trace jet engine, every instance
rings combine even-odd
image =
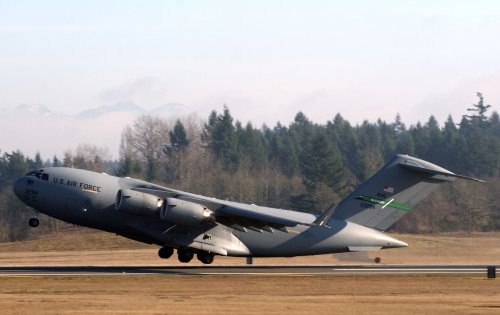
[[[155,215],[159,213],[163,203],[162,199],[154,195],[149,194],[127,189],[120,189],[117,193],[116,197],[115,206],[116,210],[130,214],[144,216]]]
[[[161,207],[160,218],[165,221],[170,223],[189,226],[197,226],[214,222],[215,218],[212,211],[200,204],[195,203],[175,198],[167,198]]]

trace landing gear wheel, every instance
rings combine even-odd
[[[174,251],[175,250],[171,247],[163,247],[158,250],[158,256],[163,259],[167,259],[171,257],[173,255]]]
[[[30,218],[28,222],[29,226],[34,228],[35,227],[39,226],[39,221],[36,217],[34,218]]]
[[[186,263],[190,262],[194,256],[194,254],[192,250],[190,248],[186,247],[180,247],[177,251],[178,256],[178,260],[181,262]]]
[[[213,263],[214,259],[214,254],[207,252],[199,252],[197,255],[197,259],[203,263],[204,264],[209,264]]]

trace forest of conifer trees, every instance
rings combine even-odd
[[[87,169],[122,176],[132,176],[175,188],[214,197],[281,208],[317,213],[337,202],[370,176],[395,154],[402,153],[428,160],[454,172],[484,179],[487,183],[481,184],[458,181],[446,185],[395,225],[392,230],[397,232],[430,233],[457,231],[466,232],[500,230],[500,208],[495,200],[500,190],[500,120],[497,112],[489,113],[490,105],[485,105],[483,96],[478,92],[478,103],[464,109],[464,115],[459,124],[449,117],[442,127],[432,115],[426,122],[406,127],[398,114],[392,123],[380,120],[353,125],[338,114],[325,124],[312,123],[302,112],[297,113],[293,122],[287,126],[277,123],[274,127],[264,126],[258,128],[249,123],[245,125],[233,118],[227,106],[221,113],[213,111],[204,123],[190,117],[175,121],[149,116],[140,116],[122,132],[119,160],[111,160],[106,149],[89,144],[79,145],[75,152],[67,151],[62,158],[54,157],[46,161],[38,154],[34,157],[26,157],[20,151],[0,155],[0,241],[18,240],[29,236],[29,231],[26,222],[32,212],[15,199],[10,188],[14,179],[32,169],[47,166],[63,166]],[[39,229],[43,231],[54,231],[65,225],[45,216]]]

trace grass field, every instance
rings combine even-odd
[[[156,277],[142,276],[120,276],[116,277],[34,277],[2,278],[0,286],[0,312],[4,314],[226,314],[449,314],[500,314],[500,284],[495,280],[487,280],[483,277],[453,276],[341,276],[312,277],[296,276],[281,277],[277,276],[263,277],[241,276],[160,276]]]

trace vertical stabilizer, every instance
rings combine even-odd
[[[315,221],[318,225],[326,225],[330,218],[344,220],[383,231],[387,229],[404,215],[412,210],[415,205],[430,194],[443,183],[455,180],[455,178],[462,178],[480,181],[476,179],[455,174],[443,168],[429,162],[406,155],[396,155],[393,159],[346,198],[341,201],[337,207],[328,210]]]

